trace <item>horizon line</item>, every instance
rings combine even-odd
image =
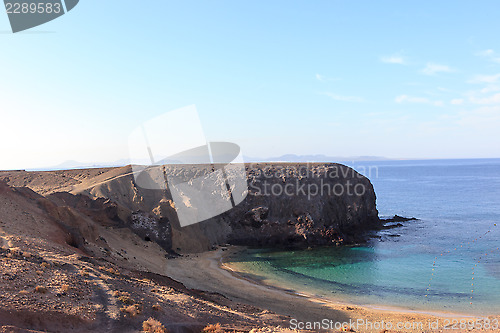
[[[457,157],[449,158],[388,158],[376,156],[360,156],[363,157],[377,157],[378,159],[369,160],[355,159],[344,159],[324,161],[319,161],[315,160],[305,161],[276,160],[270,159],[257,159],[249,161],[243,161],[243,164],[260,163],[297,163],[301,164],[314,163],[333,163],[350,162],[354,163],[365,162],[386,162],[409,161],[442,161],[465,160],[495,160],[500,159],[500,157],[475,157],[455,158]],[[117,168],[135,165],[141,165],[143,164],[129,163],[124,164],[113,162],[109,163],[82,163],[78,165],[66,167],[60,167],[56,166],[44,167],[26,168],[0,169],[0,172],[20,172],[18,171],[33,172],[58,171],[108,168]],[[161,165],[187,165],[204,164],[204,163],[167,163]],[[206,165],[215,164],[222,164],[220,163],[205,163]],[[75,161],[67,161],[60,164],[68,162],[77,162]],[[148,166],[145,163],[144,166]],[[322,156],[329,157],[324,155]]]

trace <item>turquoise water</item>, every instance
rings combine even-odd
[[[395,214],[418,217],[418,221],[405,222],[403,227],[378,232],[378,236],[363,246],[328,248],[298,251],[251,250],[232,260],[232,266],[254,278],[276,286],[339,301],[363,305],[386,306],[425,311],[444,311],[477,315],[500,314],[500,226],[494,226],[500,223],[500,159],[489,160],[401,161],[356,163],[351,166],[369,177],[374,185],[380,216],[387,217]]]

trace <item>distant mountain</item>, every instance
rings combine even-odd
[[[278,157],[264,158],[260,158],[244,156],[244,161],[248,163],[263,162],[341,162],[364,161],[374,161],[389,160],[388,158],[377,156],[361,156],[341,157],[327,156],[322,154],[310,155],[304,155],[286,154]]]
[[[42,171],[65,170],[81,169],[94,168],[100,168],[115,167],[119,167],[124,166],[129,164],[129,159],[121,159],[114,162],[102,163],[90,163],[80,162],[72,160],[65,161],[59,164],[54,166],[35,168],[27,169],[27,171]]]
[[[374,161],[389,160],[388,158],[376,156],[365,156],[343,157],[334,157],[321,154],[311,155],[304,155],[287,154],[277,157],[261,158],[244,156],[243,159],[245,163],[267,162],[342,162],[365,161]],[[35,168],[27,169],[27,171],[40,171],[65,170],[95,168],[120,167],[130,164],[130,159],[121,159],[113,162],[88,163],[69,160],[54,166]],[[166,159],[164,163],[171,164],[175,164],[179,161]],[[145,160],[141,164],[147,165],[149,161]]]

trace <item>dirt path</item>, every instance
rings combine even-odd
[[[106,331],[110,332],[114,332],[120,329],[117,324],[120,318],[120,311],[117,305],[117,298],[113,294],[112,290],[107,283],[102,280],[97,274],[101,274],[99,272],[94,270],[88,266],[84,266],[88,268],[87,270],[90,281],[91,280],[95,283],[96,289],[95,288],[96,295],[99,304],[103,304],[103,308],[99,315],[101,323],[99,323],[99,328],[106,327]]]
[[[133,175],[133,171],[124,174],[112,177],[100,182],[96,183],[94,183],[88,186],[84,183],[73,186],[70,192],[73,193],[79,193],[92,188],[96,187],[100,185],[105,184],[118,179],[132,175]]]

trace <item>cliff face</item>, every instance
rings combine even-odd
[[[193,252],[206,250],[217,244],[222,244],[291,247],[304,247],[318,245],[336,244],[361,240],[365,231],[379,227],[380,223],[376,206],[376,199],[373,187],[368,179],[347,166],[336,164],[265,164],[246,165],[248,193],[242,202],[230,210],[197,224],[181,227],[176,211],[190,204],[189,199],[174,202],[170,191],[150,190],[138,186],[132,175],[122,170],[119,176],[108,181],[99,180],[98,184],[79,191],[94,197],[105,197],[133,210],[147,212],[159,219],[155,228],[154,224],[139,226],[141,235],[156,240],[165,224],[170,227],[172,249],[176,251]],[[220,175],[214,179],[209,177],[212,173],[212,166],[168,166],[165,171],[169,176],[185,179],[202,179],[200,190],[205,191],[212,182],[224,182]],[[230,180],[234,175],[228,170],[227,176]]]
[[[334,243],[351,242],[362,239],[363,232],[378,227],[380,223],[376,206],[376,196],[372,185],[368,179],[347,166],[336,164],[289,164],[277,165],[256,165],[248,170],[249,194],[246,201],[227,214],[231,221],[232,231],[229,238],[232,243],[254,244],[266,246],[294,246],[325,245]]]
[[[183,250],[197,246],[207,246],[218,243],[227,243],[235,245],[248,245],[278,247],[303,247],[354,242],[362,240],[364,232],[380,227],[374,189],[368,179],[348,167],[337,164],[256,164],[246,168],[249,189],[247,197],[236,207],[220,215],[203,222],[179,229],[175,215],[168,211],[168,207],[161,206],[169,216],[173,229],[173,250]]]
[[[2,176],[12,183],[20,183],[19,175],[24,176],[22,185],[30,187],[29,179],[37,179],[37,186],[46,179],[60,178],[57,188],[68,188],[72,194],[55,194],[44,188],[33,189],[43,192],[51,201],[83,211],[93,210],[92,215],[98,216],[94,209],[103,205],[107,208],[100,216],[132,230],[143,239],[154,241],[167,250],[186,252],[204,251],[221,244],[248,245],[290,248],[356,242],[362,240],[364,232],[380,227],[374,189],[369,180],[349,167],[338,164],[291,164],[266,163],[245,165],[248,191],[242,192],[231,188],[235,201],[244,200],[233,208],[209,219],[192,225],[181,227],[177,212],[188,206],[195,215],[197,208],[203,210],[204,206],[193,205],[193,200],[185,193],[179,193],[183,200],[173,200],[171,183],[166,190],[147,189],[138,185],[130,166],[121,168],[105,169],[85,178],[76,176],[74,171],[70,174],[51,172],[41,173],[36,177],[12,173]],[[165,172],[166,178],[184,180],[199,179],[198,185],[207,197],[216,197],[216,204],[226,207],[231,197],[208,191],[214,182],[220,184],[237,176],[230,169],[224,174],[214,175],[212,166],[200,165],[167,166]],[[99,201],[86,200],[86,196]],[[113,205],[102,199],[109,200]]]

